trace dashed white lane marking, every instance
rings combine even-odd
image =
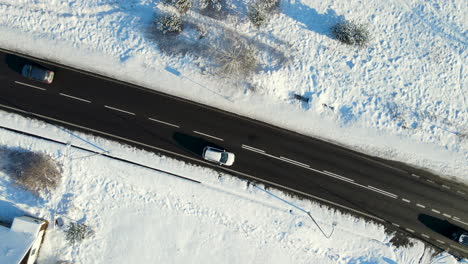
[[[406,230],[412,233],[416,232],[415,231],[409,228],[405,228]]]
[[[177,125],[166,122],[156,119],[152,118],[148,118],[149,120],[163,124],[174,127],[179,128],[179,126]]]
[[[286,158],[282,156],[280,156],[280,160],[281,159],[287,162],[300,166],[307,168],[311,167],[310,166],[306,164],[293,160]]]
[[[266,153],[265,152],[264,150],[259,149],[246,145],[242,144],[241,147],[247,150],[248,150],[262,154]]]
[[[427,208],[423,205],[418,203],[415,205],[422,208]]]
[[[105,105],[104,106],[104,107],[109,109],[121,112],[132,115],[135,115],[135,113],[127,111],[117,108]]]
[[[77,100],[82,101],[87,103],[91,103],[91,101],[77,97],[62,93],[58,93],[62,96]]]
[[[445,244],[445,242],[440,240],[436,239],[436,241],[442,244]]]
[[[208,137],[221,141],[224,141],[224,139],[217,137],[207,134],[197,131],[194,130],[193,132],[197,134],[198,134]]]
[[[429,239],[431,237],[425,234],[421,234],[422,236]]]
[[[393,223],[391,224],[397,227],[399,227],[401,226],[395,223]]]
[[[445,213],[442,214],[448,218],[452,218],[450,217],[452,216]]]
[[[457,190],[457,193],[463,194],[463,195],[467,193]]]
[[[191,157],[154,146],[150,145],[137,141],[115,135],[94,129],[82,126],[72,123],[46,116],[38,114],[2,104],[0,106],[9,109],[46,119],[65,124],[97,133],[111,137],[129,142],[164,152],[191,160],[211,166],[215,166],[212,163],[203,161],[198,158]],[[242,175],[245,177],[265,183],[287,190],[321,201],[361,214],[381,222],[386,222],[382,218],[360,211],[332,201],[313,195],[270,181],[259,178],[252,175],[240,172],[229,168],[223,167],[224,170],[229,171],[233,173]],[[321,172],[316,170],[314,171]]]
[[[393,198],[396,199],[397,197],[398,196],[392,193],[387,192],[382,190],[369,185],[367,187],[372,190],[380,193]]]
[[[440,211],[433,209],[431,209],[431,211],[436,213],[440,214]]]
[[[337,174],[327,171],[325,171],[321,172],[327,175],[341,180],[347,181],[353,184],[354,180]]]
[[[453,219],[456,220],[460,220],[460,218],[454,216]]]
[[[442,186],[443,188],[450,189],[450,187],[446,185],[443,184]]]
[[[286,162],[287,162],[294,165],[302,167],[312,171],[332,177],[355,185],[387,196],[396,199],[398,196],[392,193],[387,192],[377,188],[369,185],[367,186],[354,182],[354,180],[345,177],[331,172],[326,171],[322,171],[312,168],[308,165],[282,157],[277,157],[273,155],[271,155],[262,150],[251,147],[246,145],[242,145],[242,148],[256,152],[265,156],[266,156]]]
[[[16,81],[15,82],[15,83],[26,86],[40,90],[43,90],[44,91],[48,89],[43,88],[28,84]]]
[[[413,177],[420,178],[420,176],[415,174],[411,174]]]
[[[436,183],[434,181],[427,179],[426,181],[433,184]]]
[[[404,198],[402,198],[403,201],[408,203],[412,202],[411,201]]]

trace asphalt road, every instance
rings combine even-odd
[[[12,111],[45,119],[68,128],[92,133],[191,162],[211,166],[250,180],[255,180],[314,199],[393,226],[409,236],[417,237],[452,252],[456,255],[468,257],[468,248],[449,239],[452,231],[459,228],[468,229],[468,192],[466,187],[432,178],[416,169],[398,168],[392,163],[388,163],[335,145],[233,114],[125,83],[112,80],[62,66],[12,54],[0,53],[0,109]],[[235,153],[236,161],[232,167],[223,167],[207,163],[201,159],[202,148],[207,145],[216,146]],[[19,74],[24,63],[36,63],[56,72],[53,84],[46,84],[26,79]]]

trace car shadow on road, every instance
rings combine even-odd
[[[202,156],[203,150],[206,146],[214,147],[217,148],[222,149],[224,148],[212,142],[206,140],[202,138],[186,134],[178,132],[177,132],[173,134],[173,138],[177,143],[180,146],[187,151],[200,157]]]
[[[15,55],[10,54],[6,54],[8,55],[5,55],[5,62],[11,70],[18,73],[19,74],[21,74],[22,69],[25,64],[31,64],[31,61],[25,58],[20,57]]]
[[[448,238],[449,239],[453,240],[452,236],[455,232],[460,231],[467,231],[462,228],[451,223],[446,220],[441,219],[436,217],[424,214],[419,214],[418,216],[418,220],[433,231],[438,233]]]

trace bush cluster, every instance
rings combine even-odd
[[[61,168],[58,163],[53,160],[50,156],[44,153],[19,149],[17,150],[6,150],[7,164],[5,167],[7,173],[12,177],[16,184],[38,195],[42,191],[47,189],[51,190],[56,188],[61,178],[62,174]]]
[[[339,41],[343,43],[348,45],[352,45],[362,47],[366,46],[370,39],[370,34],[365,24],[361,24],[349,21],[344,21],[346,22],[341,22],[332,27],[331,32],[334,37]]]

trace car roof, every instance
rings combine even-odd
[[[221,153],[224,151],[215,148],[209,147],[208,147],[206,152],[205,153],[205,158],[216,161],[220,161],[221,157]]]

